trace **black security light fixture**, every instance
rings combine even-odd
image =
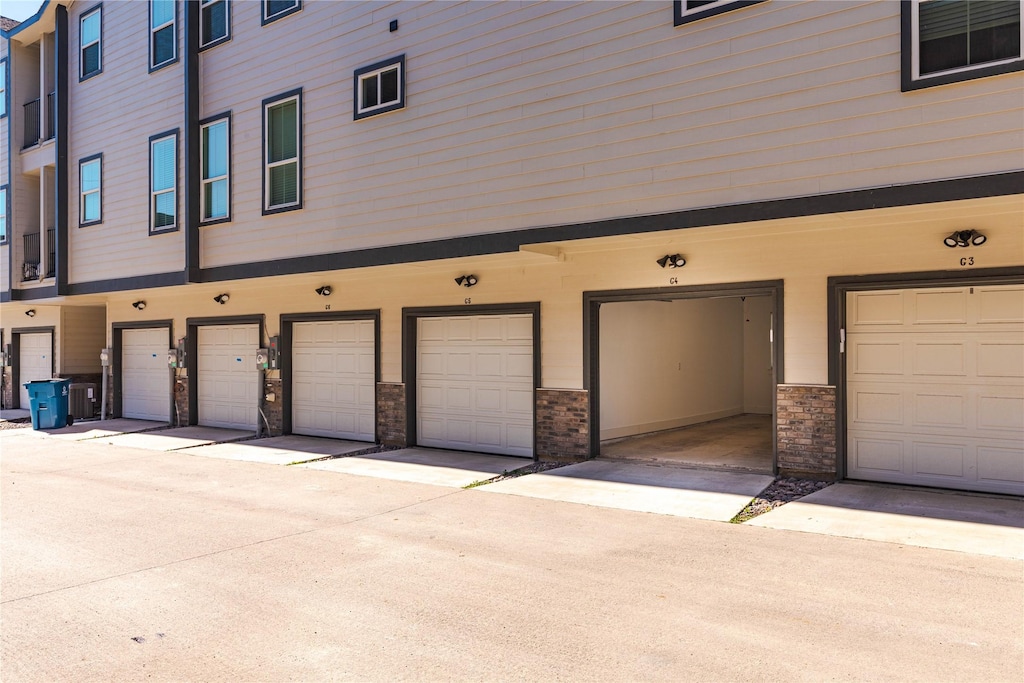
[[[455,282],[459,285],[468,288],[478,284],[478,277],[472,274],[468,274],[455,278]]]
[[[133,302],[132,305],[137,310],[141,311],[145,309],[147,304],[144,300],[138,300],[140,301]]]
[[[222,305],[226,304],[229,301],[230,297],[228,293],[223,293],[214,297],[213,300],[218,303]]]
[[[664,268],[680,268],[686,265],[686,261],[684,257],[679,254],[674,254],[670,255],[665,255],[657,260],[658,265]]]
[[[332,292],[332,288],[328,285],[323,285],[323,286],[316,288],[315,291],[318,295],[326,297],[326,296],[330,296]]]
[[[987,237],[975,229],[955,231],[944,239],[944,244],[949,247],[954,248],[959,247],[980,246],[987,241]]]
[[[35,309],[29,309],[25,311],[25,315],[31,318],[31,317],[35,317],[36,313]]]

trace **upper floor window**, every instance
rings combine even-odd
[[[357,70],[355,72],[354,118],[359,119],[404,107],[404,68],[405,56],[401,55]]]
[[[756,4],[765,0],[674,0],[674,24],[677,26],[729,11]]]
[[[297,90],[264,101],[264,214],[301,208],[302,195],[301,178],[302,173],[301,162],[301,90]]]
[[[201,213],[203,222],[215,222],[229,220],[230,193],[229,174],[230,116],[224,115],[201,124],[201,170],[202,174]]]
[[[176,8],[174,0],[151,0],[150,5],[150,71],[155,70],[177,61],[176,16]]]
[[[81,160],[79,164],[80,190],[79,227],[102,222],[102,214],[101,190],[102,182],[102,155],[95,155]]]
[[[0,117],[7,115],[7,59],[0,59]]]
[[[301,10],[302,6],[301,0],[262,0],[262,24],[266,24]]]
[[[1024,67],[1021,54],[1022,30],[1021,16],[1024,3],[1020,0],[904,0],[902,7],[903,44],[902,49],[902,90],[908,90],[950,83],[1020,70]]]
[[[177,130],[150,137],[150,169],[151,187],[150,210],[150,232],[153,233],[171,230],[177,228],[176,215],[177,202],[176,195],[177,171]]]
[[[99,5],[80,16],[80,81],[102,72],[102,6]]]
[[[229,0],[200,0],[200,49],[212,47],[230,39],[230,7]]]
[[[7,227],[8,205],[8,186],[0,187],[0,243],[6,243],[8,236]]]

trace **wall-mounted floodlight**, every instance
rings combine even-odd
[[[657,260],[658,265],[664,268],[679,268],[686,265],[686,261],[684,257],[679,254],[674,254],[670,255],[665,255]]]
[[[455,282],[459,285],[465,287],[471,287],[477,284],[478,280],[477,276],[472,274],[468,274],[455,278]]]
[[[214,297],[214,301],[222,305],[226,304],[229,301],[230,297],[228,293],[223,293]]]
[[[324,285],[315,289],[315,291],[318,295],[326,297],[326,296],[330,296],[332,292],[332,288],[328,285]]]
[[[138,300],[140,301],[133,302],[132,305],[137,310],[141,311],[145,309],[147,304],[144,300]]]
[[[943,240],[945,245],[952,248],[959,247],[980,246],[987,241],[987,237],[975,229],[955,231]]]

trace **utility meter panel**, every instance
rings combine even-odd
[[[269,350],[265,348],[257,349],[256,360],[257,368],[266,370],[269,369],[269,358],[270,354]]]

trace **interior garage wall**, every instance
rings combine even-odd
[[[616,303],[602,305],[600,315],[601,439],[609,439],[673,428],[739,414],[744,411],[744,328],[743,303],[739,297],[728,298]]]
[[[100,353],[106,342],[106,310],[104,306],[74,307],[63,307],[61,314],[62,320],[60,328],[60,350],[58,372],[63,375],[101,373]]]
[[[743,300],[744,329],[743,334],[743,413],[772,414],[774,389],[772,361],[772,345],[770,336],[772,316],[772,302],[770,297],[748,297]]]

